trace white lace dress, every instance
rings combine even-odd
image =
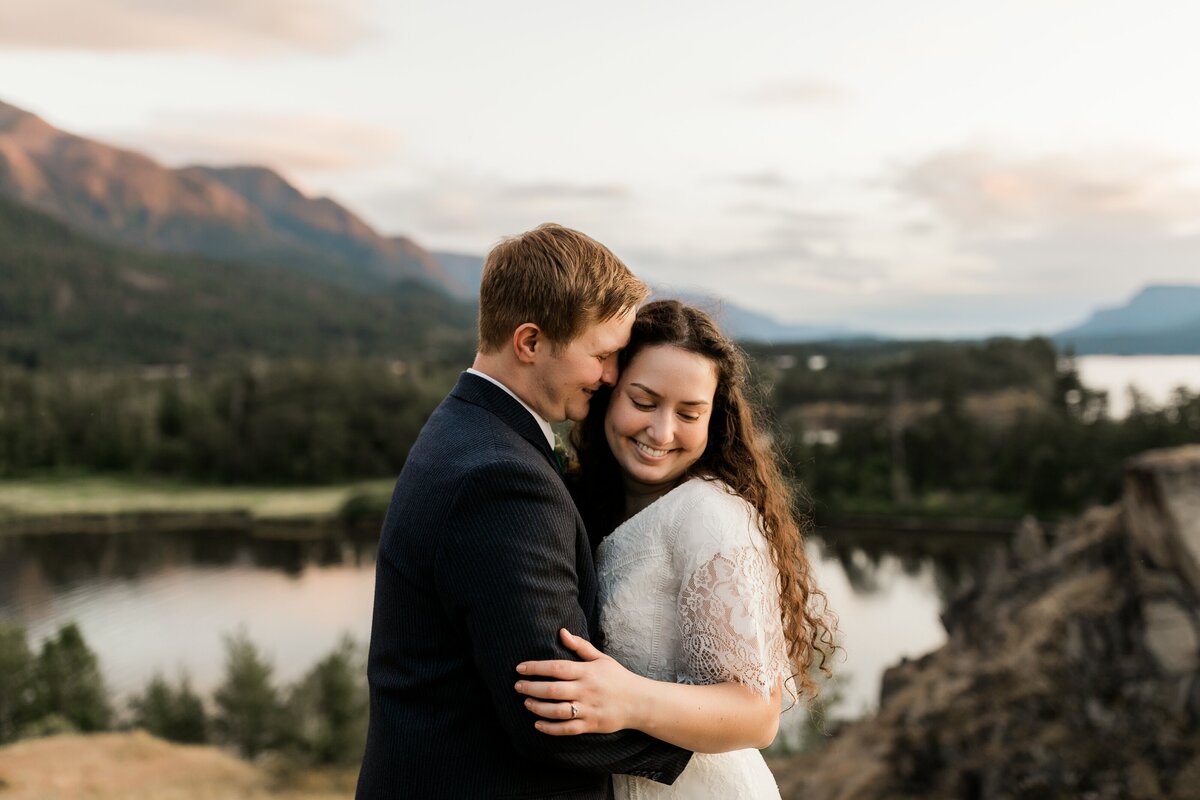
[[[696,684],[737,681],[766,696],[780,679],[789,675],[779,610],[777,575],[753,507],[727,490],[724,484],[692,478],[622,524],[600,544],[597,554],[601,609],[600,617],[607,653],[634,672],[657,680]],[[633,776],[614,775],[617,799],[672,798],[736,800],[780,797],[775,781],[758,750],[748,749],[719,754],[696,754],[671,787]]]

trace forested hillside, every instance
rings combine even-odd
[[[230,356],[331,358],[374,356],[427,359],[449,352],[469,354],[473,345],[474,309],[425,284],[401,280],[369,293],[336,286],[285,268],[213,260],[195,256],[143,252],[93,239],[35,211],[0,198],[0,361],[32,367],[194,363]]]

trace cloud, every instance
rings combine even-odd
[[[1100,156],[1050,155],[1031,158],[1007,158],[981,150],[962,149],[936,154],[903,168],[895,183],[901,193],[926,203],[956,227],[967,238],[1001,238],[1034,236],[1054,230],[1075,230],[1109,234],[1169,235],[1176,227],[1196,219],[1200,211],[1200,191],[1181,185],[1178,179],[1187,166],[1175,159],[1146,154],[1114,153]]]
[[[245,55],[278,50],[294,50],[321,53],[343,52],[369,35],[365,17],[368,0],[136,0],[110,0],[101,4],[91,0],[6,0],[0,7],[0,46],[33,49],[62,49],[111,51],[196,50]]]
[[[455,171],[442,171],[425,177],[412,185],[401,189],[390,189],[359,199],[358,204],[385,229],[404,228],[436,242],[439,246],[482,251],[503,236],[529,229],[543,222],[553,221],[579,228],[604,240],[599,231],[619,229],[624,225],[632,205],[633,193],[625,185],[554,182],[519,182]]]
[[[173,165],[200,163],[211,165],[261,164],[283,171],[322,171],[381,165],[400,150],[401,136],[391,128],[320,114],[168,113],[158,115],[145,127],[102,132],[104,137]]]
[[[859,297],[863,291],[872,291],[890,279],[890,263],[857,246],[859,221],[855,216],[831,210],[786,207],[759,203],[740,206],[720,230],[700,233],[692,240],[674,247],[645,247],[636,254],[636,259],[657,280],[674,285],[696,287],[791,319],[809,318],[816,309],[812,304],[819,297]]]
[[[850,96],[848,91],[839,85],[829,82],[807,79],[769,83],[748,91],[740,96],[741,102],[752,105],[767,107],[802,108],[817,106],[839,105],[847,101]]]
[[[520,202],[534,204],[575,200],[623,201],[631,195],[628,187],[614,184],[602,185],[585,185],[566,183],[521,183],[495,187],[494,191],[503,197]]]
[[[1200,190],[1186,180],[1193,165],[1160,154],[1121,152],[1088,155],[1051,154],[1034,157],[1012,157],[980,149],[957,149],[929,156],[899,170],[893,180],[903,205],[919,202],[932,212],[932,227],[944,232],[949,257],[968,260],[975,265],[963,283],[964,294],[972,291],[995,297],[1025,294],[1056,298],[1069,317],[1081,316],[1085,309],[1119,301],[1145,285],[1157,282],[1197,282],[1200,262]],[[1068,319],[1063,320],[1047,327],[1065,327]]]
[[[761,189],[772,190],[794,188],[797,184],[793,181],[788,179],[779,171],[768,170],[760,172],[739,174],[725,177],[722,181],[726,183],[751,189]]]

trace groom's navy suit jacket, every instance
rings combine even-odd
[[[451,393],[432,414],[410,452],[395,488],[380,537],[369,661],[370,723],[357,800],[384,798],[605,798],[610,790],[610,773],[627,773],[670,784],[683,769],[691,754],[636,731],[559,737],[539,733],[514,686],[522,660],[575,658],[559,641],[560,627],[582,634],[597,631],[597,582],[588,538],[541,428],[515,399],[485,379],[465,372]]]

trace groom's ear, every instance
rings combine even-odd
[[[512,342],[515,354],[521,363],[533,363],[536,359],[539,348],[544,347],[543,337],[539,327],[533,323],[524,323],[514,331]]]

